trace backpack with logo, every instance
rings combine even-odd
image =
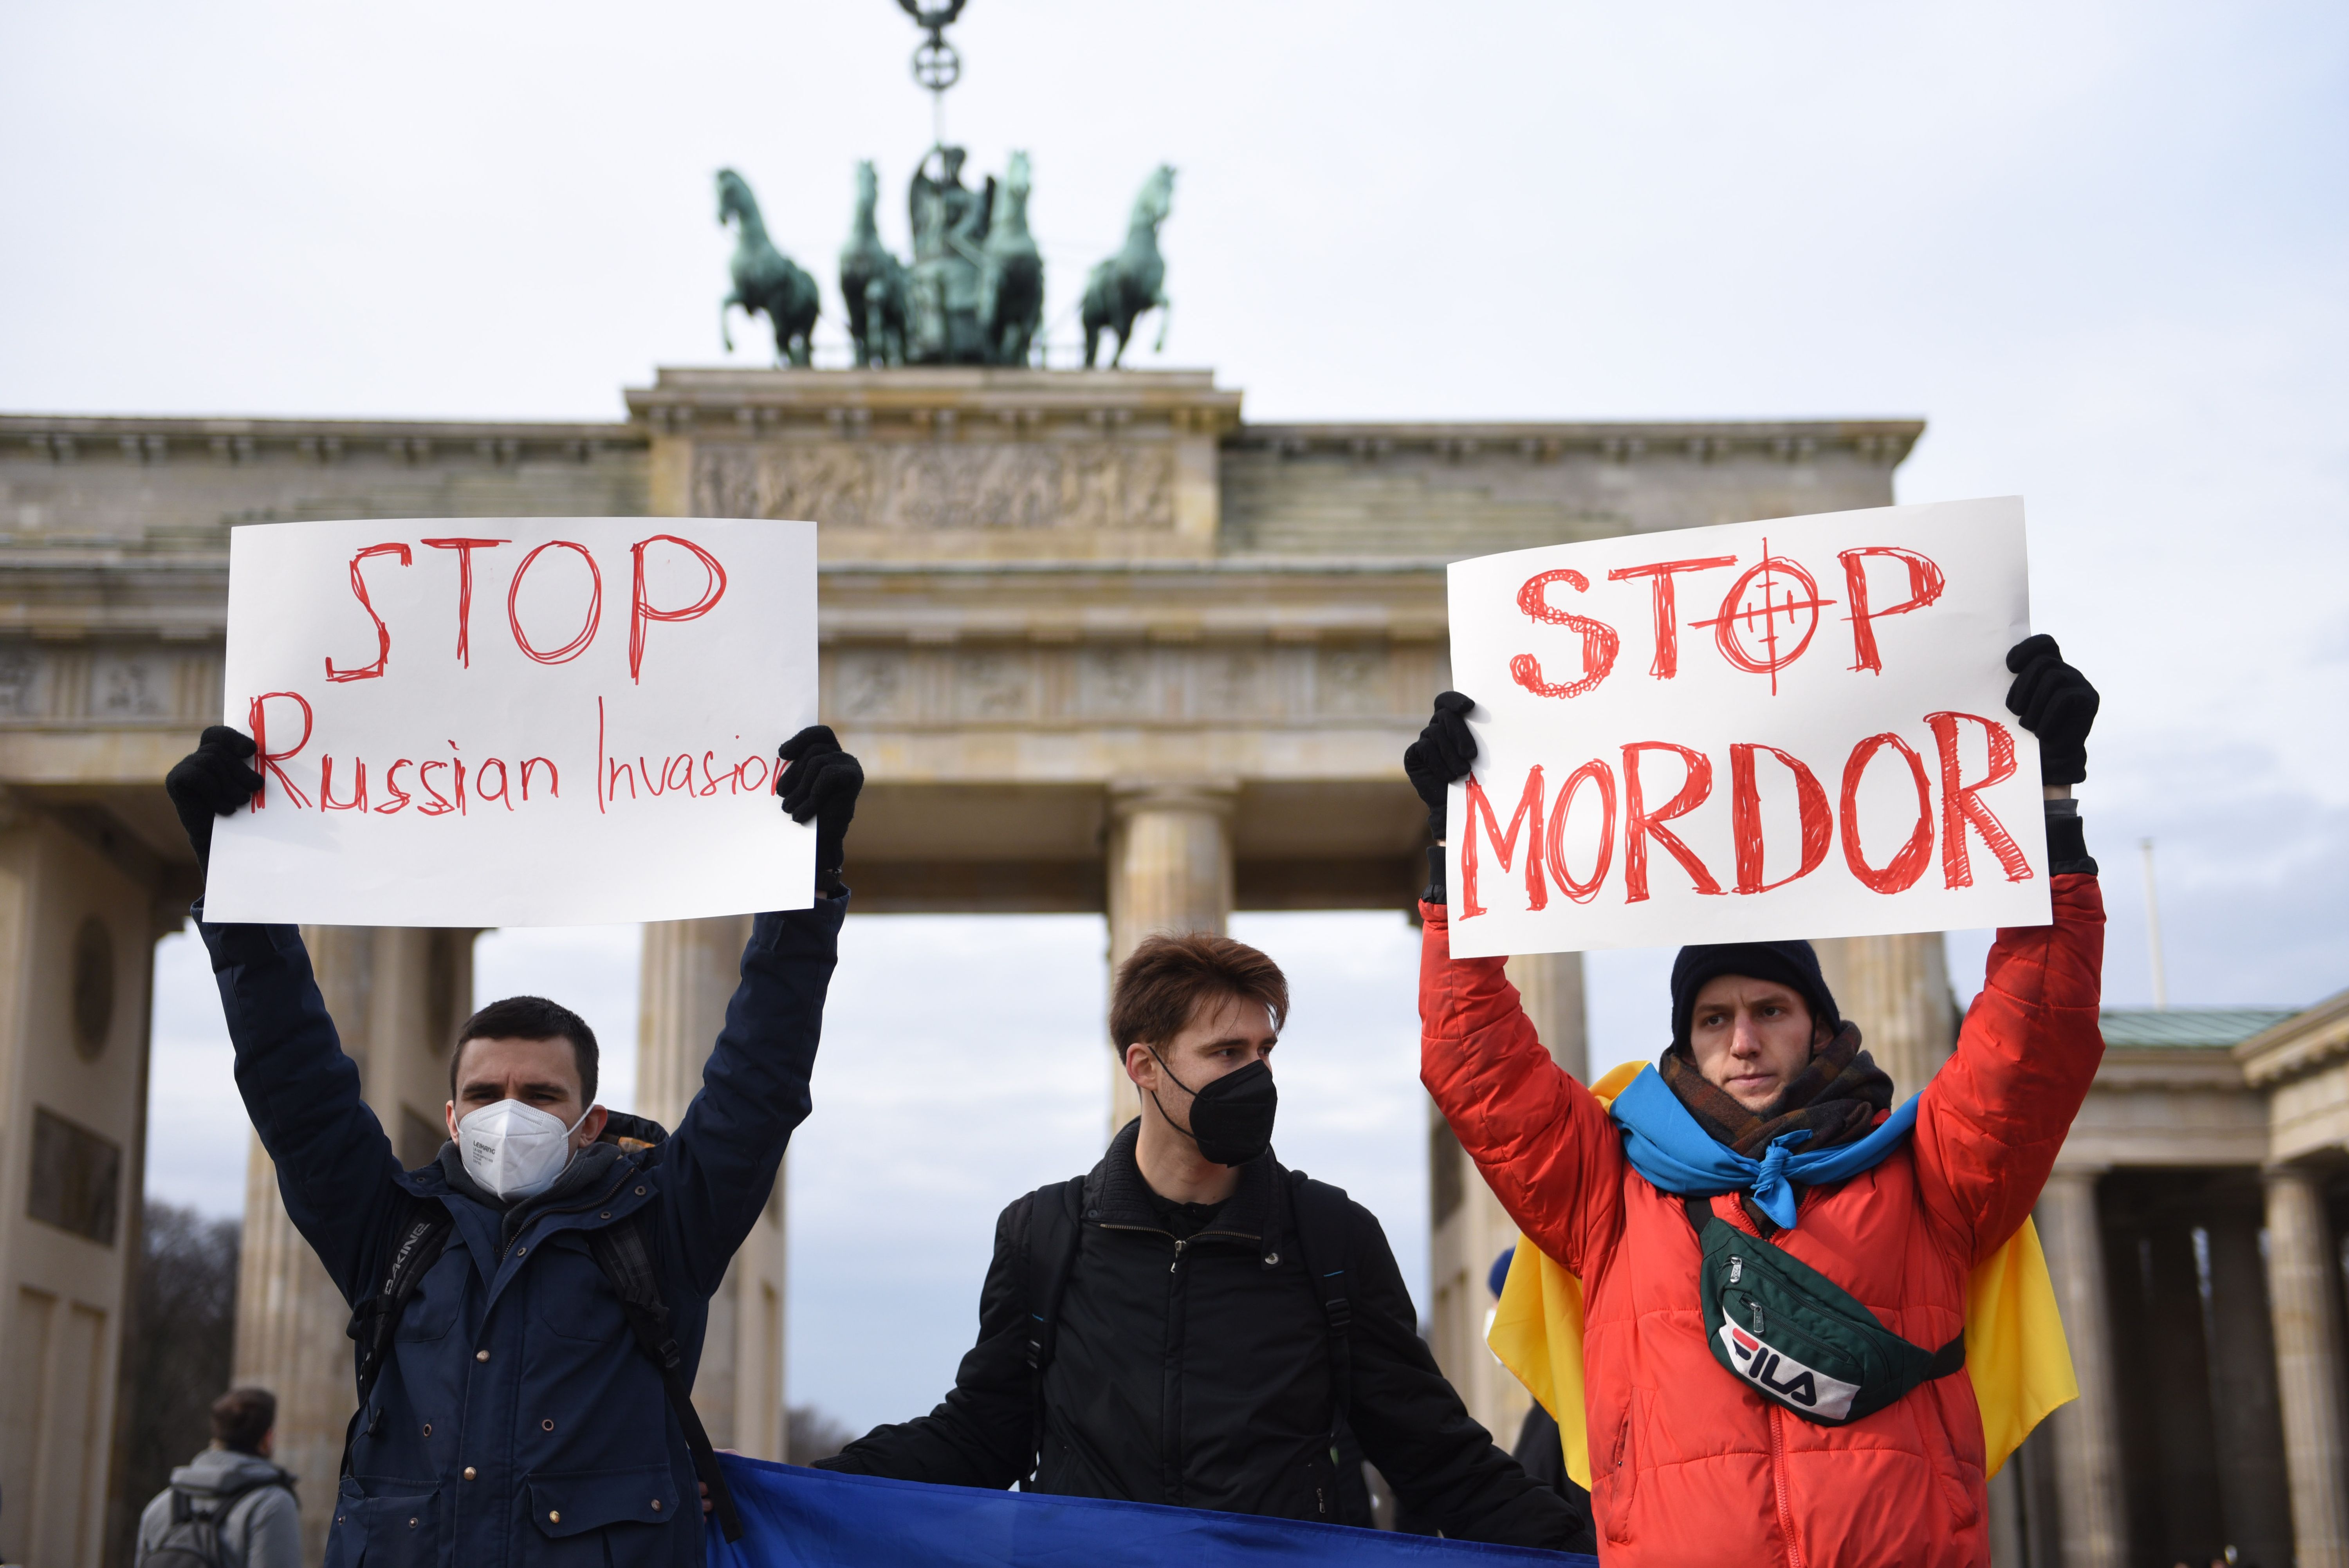
[[[236,1506],[250,1494],[264,1488],[279,1487],[290,1490],[290,1477],[281,1470],[273,1475],[249,1476],[222,1490],[213,1490],[201,1505],[191,1492],[174,1484],[169,1490],[171,1511],[165,1530],[153,1546],[142,1550],[136,1558],[136,1568],[242,1568],[242,1558],[233,1561],[221,1543],[221,1527]]]

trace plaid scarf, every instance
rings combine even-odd
[[[1666,1051],[1658,1065],[1663,1081],[1704,1131],[1739,1155],[1756,1159],[1774,1139],[1788,1132],[1807,1129],[1814,1135],[1801,1148],[1806,1153],[1826,1149],[1863,1136],[1891,1105],[1893,1083],[1862,1048],[1858,1027],[1847,1021],[1786,1087],[1767,1116],[1748,1110],[1724,1090],[1705,1080],[1689,1054],[1676,1048]]]

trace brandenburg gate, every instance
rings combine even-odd
[[[237,524],[316,518],[639,514],[813,518],[821,524],[822,711],[868,770],[848,868],[859,911],[1075,911],[1104,914],[1110,963],[1154,929],[1222,928],[1236,909],[1408,909],[1424,874],[1423,815],[1399,762],[1446,676],[1445,562],[1557,540],[1885,504],[1921,423],[1897,420],[1722,423],[1253,424],[1208,372],[894,368],[884,371],[665,369],[609,424],[0,416],[0,1559],[40,1568],[96,1568],[115,1497],[126,1309],[140,1233],[151,947],[181,922],[198,877],[160,780],[220,711],[228,531]],[[2132,1168],[2240,1169],[2268,1251],[2251,1314],[2275,1325],[2263,1366],[2282,1502],[2247,1503],[2309,1562],[2349,1562],[2342,1485],[2339,1280],[2326,1163],[2349,1145],[2349,1025],[2338,1020],[2251,1063],[2230,1042],[2110,1068],[2041,1210],[2088,1394],[2033,1450],[2054,1507],[2004,1476],[2002,1558],[2090,1564],[2131,1561],[2130,1464],[2106,1324],[2111,1280],[2099,1244],[2178,1196]],[[410,1164],[438,1149],[450,1033],[471,1007],[471,931],[338,928],[305,933],[368,1100]],[[236,1373],[280,1393],[279,1459],[304,1478],[315,1553],[352,1397],[345,1306],[286,1220],[258,1145],[250,1147]],[[786,1251],[781,1185],[714,1306],[696,1398],[719,1446],[781,1456]],[[1431,1116],[1432,1335],[1440,1362],[1506,1441],[1524,1398],[1481,1345],[1486,1266],[1514,1234],[1440,1121]],[[730,990],[747,918],[650,926],[644,936],[637,1108],[673,1126],[693,1090]],[[1956,1022],[1937,936],[1831,943],[1835,989],[1899,1084],[1920,1085],[1948,1052]],[[1516,959],[1510,966],[1557,1059],[1584,1071],[1580,963],[1572,955]],[[2226,1233],[2236,1262],[2256,1268],[2258,1222]],[[2200,1144],[2172,1136],[2197,1117],[2225,1124]]]

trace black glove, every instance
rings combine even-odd
[[[1416,740],[1405,750],[1403,763],[1408,778],[1427,808],[1430,836],[1440,841],[1444,836],[1448,785],[1466,776],[1478,752],[1464,718],[1475,706],[1475,701],[1456,691],[1444,691],[1434,699],[1432,717]]]
[[[2064,661],[2054,639],[2042,634],[2030,637],[2009,649],[2006,665],[2016,676],[2005,701],[2023,727],[2038,737],[2042,760],[2043,784],[2069,785],[2085,780],[2085,742],[2099,707],[2099,694],[2079,671]]]
[[[252,738],[227,726],[214,725],[202,732],[198,747],[171,769],[163,784],[202,867],[206,867],[215,819],[243,808],[264,784],[262,776],[247,764],[257,750]]]
[[[783,809],[797,824],[815,820],[817,826],[816,883],[819,892],[833,893],[841,887],[839,874],[844,859],[844,839],[864,777],[859,762],[841,748],[831,727],[820,724],[805,728],[779,747],[778,758],[787,766],[778,772],[775,787]]]

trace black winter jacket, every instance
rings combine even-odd
[[[438,1162],[402,1171],[329,1018],[296,927],[202,924],[235,1053],[235,1079],[275,1173],[286,1211],[347,1302],[370,1292],[405,1197],[445,1204],[454,1222],[447,1246],[409,1302],[352,1452],[353,1475],[305,1478],[333,1510],[326,1568],[514,1568],[587,1563],[616,1568],[700,1568],[705,1535],[690,1456],[652,1360],[636,1347],[620,1304],[585,1246],[584,1232],[632,1219],[642,1225],[689,1383],[701,1352],[710,1297],[766,1201],[791,1133],[810,1113],[809,1083],[845,898],[819,898],[812,909],[757,915],[741,962],[741,977],[697,1094],[672,1137],[648,1152],[597,1160],[584,1190],[557,1189],[515,1220],[450,1182]]]
[[[854,1473],[999,1490],[1023,1480],[1038,1458],[1031,1490],[1334,1522],[1368,1523],[1344,1511],[1332,1448],[1332,1371],[1322,1305],[1307,1275],[1289,1200],[1294,1176],[1268,1154],[1244,1168],[1239,1188],[1205,1229],[1180,1243],[1167,1228],[1134,1162],[1139,1122],[1128,1125],[1083,1183],[1079,1251],[1061,1301],[1053,1352],[1043,1376],[1040,1459],[1038,1446],[1036,1379],[1028,1364],[1030,1272],[1025,1256],[1033,1192],[1002,1213],[980,1305],[980,1334],[947,1398],[928,1417],[876,1429],[821,1467]],[[1588,1542],[1588,1523],[1528,1476],[1469,1415],[1416,1333],[1416,1316],[1381,1227],[1369,1210],[1349,1201],[1350,1428],[1363,1452],[1415,1512],[1457,1538],[1568,1550]]]

